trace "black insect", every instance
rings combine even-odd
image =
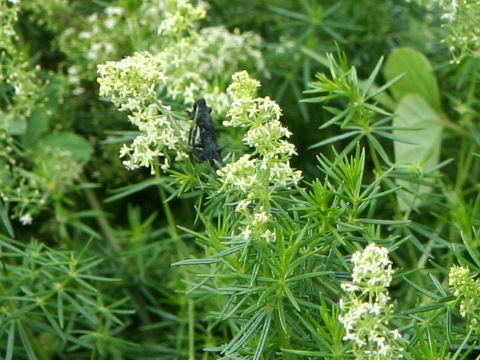
[[[224,165],[221,155],[222,148],[218,144],[217,138],[211,115],[212,110],[206,103],[205,99],[199,98],[195,103],[192,111],[188,111],[188,113],[193,120],[195,120],[195,126],[192,133],[191,132],[189,141],[193,148],[191,152],[195,156],[202,161],[208,161],[215,172],[218,168],[218,164]]]

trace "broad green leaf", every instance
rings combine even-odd
[[[69,151],[71,155],[72,159],[81,163],[87,162],[89,158],[93,152],[93,148],[89,142],[80,136],[73,133],[65,132],[60,132],[45,136],[40,140],[39,145],[42,148],[50,147],[53,148],[59,148],[60,150]]]
[[[435,111],[441,112],[438,86],[435,75],[429,62],[425,56],[416,50],[406,47],[394,49],[386,61],[384,69],[385,77],[387,81],[391,81],[396,77],[403,74],[403,77],[393,84],[390,88],[396,100],[401,101],[403,97],[409,94],[417,94],[422,96]]]
[[[407,165],[420,169],[424,172],[428,172],[437,166],[439,162],[441,144],[442,124],[442,120],[439,114],[435,112],[421,95],[414,94],[410,94],[403,97],[396,109],[393,124],[394,130],[393,135],[408,140],[409,143],[398,141],[394,141],[394,150],[396,163],[400,165]],[[417,184],[407,184],[401,181],[401,185],[409,188],[413,193],[422,194],[428,192],[428,188]],[[404,199],[413,200],[410,194],[403,194]],[[405,211],[405,201],[400,201]]]
[[[19,117],[15,117],[10,114],[0,114],[0,123],[2,126],[6,126],[7,131],[11,135],[20,135],[24,134],[27,130],[27,123],[25,119]]]
[[[34,146],[38,140],[48,129],[50,118],[48,114],[46,109],[42,108],[35,108],[28,120],[28,126],[21,138],[23,145],[28,146]]]
[[[395,116],[393,122],[393,127],[398,128],[393,131],[394,136],[402,137],[411,143],[406,143],[398,141],[394,141],[394,149],[396,162],[401,164],[418,163],[423,163],[423,170],[429,170],[433,168],[438,164],[439,160],[441,142],[442,124],[441,118],[420,95],[411,94],[404,97],[399,103],[395,111]]]

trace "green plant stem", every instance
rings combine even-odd
[[[105,238],[116,251],[120,252],[122,251],[122,247],[119,241],[115,235],[113,229],[112,229],[108,220],[103,214],[103,210],[95,194],[92,189],[85,189],[85,193],[87,198],[87,200],[92,208],[100,214],[96,219],[103,234]]]
[[[176,224],[175,220],[169,205],[167,201],[167,197],[165,191],[161,185],[159,185],[158,188],[163,210],[164,211],[168,226],[168,231],[171,237],[174,240],[176,247],[178,259],[182,259],[189,254],[188,248],[186,246],[183,242],[177,231]],[[161,183],[161,179],[159,179],[159,184]]]
[[[195,320],[194,315],[194,303],[192,299],[188,299],[187,301],[188,313],[188,332],[189,338],[188,336],[189,342],[189,360],[195,360],[195,330],[194,326]]]
[[[434,247],[435,245],[435,240],[433,239],[429,239],[427,243],[425,245],[426,252],[422,253],[422,254],[418,260],[418,268],[420,269],[424,269],[426,264],[428,260],[428,255]],[[435,233],[441,233],[441,229],[443,226],[442,222],[436,225]]]
[[[446,116],[444,116],[443,119],[443,126],[454,131],[463,137],[470,139],[472,138],[472,134],[460,126],[446,118]]]
[[[189,254],[188,249],[178,234],[172,212],[168,203],[165,191],[161,185],[161,179],[157,177],[159,186],[157,186],[168,226],[168,230],[171,237],[175,241],[178,260],[179,259],[183,259]],[[195,334],[194,330],[195,316],[194,302],[193,299],[187,299],[187,304],[186,308],[188,325],[188,360],[195,360]],[[184,270],[179,272],[179,275],[176,280],[178,290],[184,288],[182,280],[185,279],[188,283],[190,280],[190,274]],[[185,308],[184,302],[182,302],[182,312],[185,311],[184,306]]]

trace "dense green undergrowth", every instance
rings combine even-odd
[[[6,359],[419,359],[476,359],[479,350],[480,272],[480,152],[478,68],[480,6],[476,1],[260,0],[245,1],[129,0],[101,1],[53,0],[0,0],[0,78],[0,356]]]

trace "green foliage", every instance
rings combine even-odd
[[[403,77],[393,85],[391,89],[393,95],[397,101],[401,101],[403,97],[409,94],[416,94],[422,96],[435,111],[440,112],[441,110],[439,92],[436,78],[432,68],[429,62],[423,54],[411,48],[398,48],[391,52],[385,65],[384,73],[387,81],[393,80],[400,75]]]
[[[419,179],[423,178],[425,174],[429,175],[432,170],[436,170],[439,161],[441,145],[442,125],[442,121],[440,117],[428,104],[421,95],[413,94],[408,94],[401,99],[396,108],[393,124],[395,128],[393,134],[399,138],[406,139],[405,142],[397,141],[394,142],[395,159],[398,164],[419,173]],[[415,203],[414,199],[422,194],[428,192],[427,189],[416,184],[412,187],[403,182],[403,184],[414,196],[406,196],[409,198],[408,203]]]
[[[478,5],[473,1],[273,0],[230,1],[150,0],[70,0],[26,1],[0,0],[2,37],[0,41],[0,313],[0,359],[243,359],[471,359],[479,349],[480,195],[480,147],[478,71]],[[194,154],[206,135],[189,115],[197,99],[206,98],[223,160],[216,168]]]
[[[395,160],[398,165],[417,173],[417,178],[421,180],[433,175],[432,171],[436,169],[439,163],[441,147],[442,130],[443,126],[442,122],[440,102],[436,77],[430,64],[424,55],[410,48],[400,48],[395,50],[390,54],[385,66],[385,76],[387,80],[394,79],[399,76],[403,77],[391,87],[392,94],[397,102],[394,113],[393,126],[393,135],[403,140],[394,141],[394,148]],[[428,186],[422,186],[418,183],[409,184],[404,181],[399,181],[408,192],[402,191],[398,193],[400,200],[400,205],[403,210],[410,210],[419,204],[418,198],[430,192]]]
[[[42,138],[39,145],[42,149],[46,149],[50,148],[55,149],[60,152],[64,151],[69,152],[72,159],[80,163],[84,163],[88,161],[93,152],[92,146],[83,138],[73,133],[58,132],[53,134],[50,134]]]

